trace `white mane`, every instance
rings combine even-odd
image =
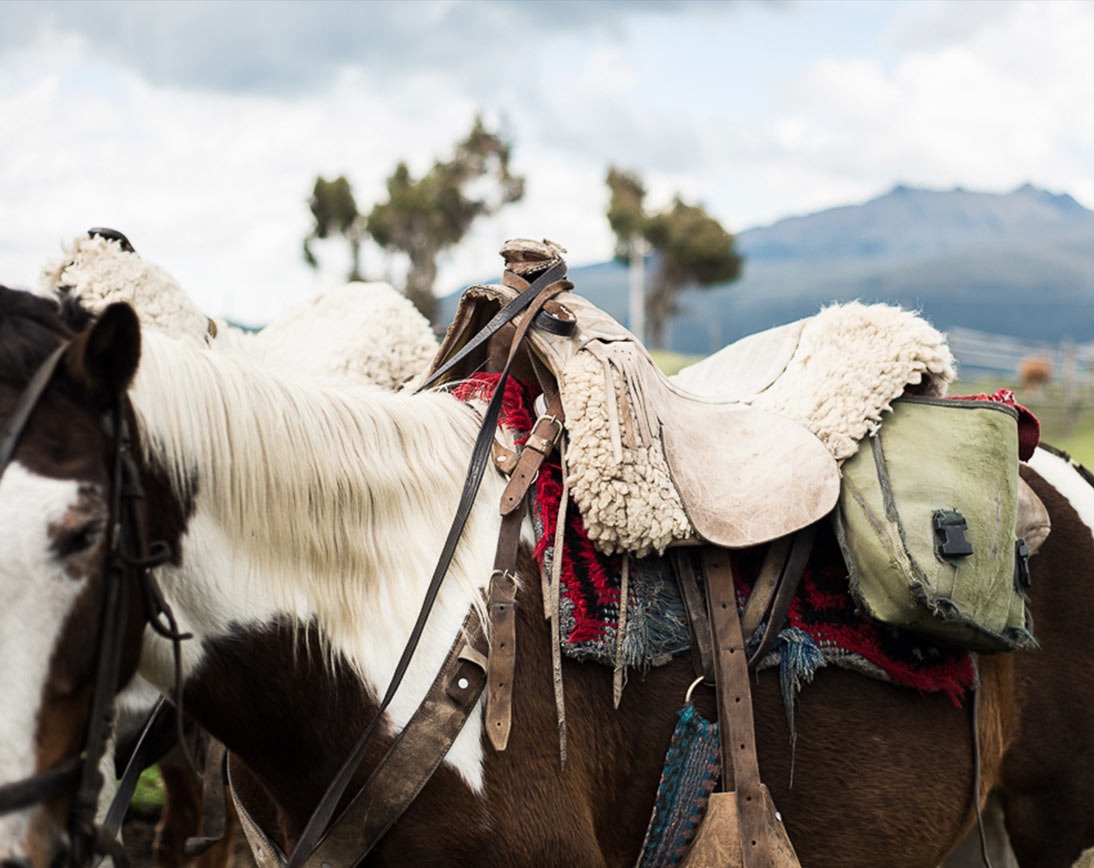
[[[361,629],[362,618],[393,602],[401,594],[413,595],[417,606],[456,508],[478,422],[475,412],[446,394],[394,394],[378,388],[338,381],[280,377],[262,370],[255,362],[206,350],[148,331],[132,396],[147,454],[165,464],[176,492],[196,498],[198,515],[209,517],[232,544],[232,573],[223,582],[242,582],[304,620],[315,616],[337,646]],[[479,562],[496,540],[500,481],[489,473],[468,527],[450,573],[468,590],[482,587],[489,576]],[[460,619],[475,595],[464,592]]]

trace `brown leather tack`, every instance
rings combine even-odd
[[[746,639],[750,638],[762,621],[774,597],[778,580],[782,573],[790,548],[791,536],[785,536],[771,543],[767,551],[759,574],[741,616],[742,634]]]
[[[685,610],[692,643],[693,664],[696,675],[701,676],[708,685],[715,684],[715,667],[710,625],[706,608],[706,604],[694,565],[695,549],[688,547],[677,547],[669,550]]]
[[[491,586],[488,609],[491,626],[491,637],[487,676],[487,703],[485,716],[488,735],[495,749],[502,752],[506,748],[511,728],[511,713],[516,651],[516,623],[515,602],[517,587],[515,575],[507,571],[496,571]]]
[[[525,448],[534,450],[544,454],[550,451],[553,447],[553,441],[539,436],[533,432],[528,438],[525,444]]]
[[[563,410],[560,396],[556,394],[549,406],[546,413],[538,418],[524,448],[521,452],[517,464],[503,493],[501,505],[501,515],[508,515],[519,507],[546,457],[554,448],[561,434],[563,426]]]
[[[332,866],[352,866],[358,864],[410,805],[438,767],[476,706],[486,680],[484,668],[486,643],[477,617],[472,611],[463,625],[467,640],[457,639],[421,704],[362,788],[306,862],[307,868],[320,868],[325,863]]]
[[[517,465],[519,454],[515,451],[507,448],[496,442],[492,446],[492,457],[495,468],[507,476],[511,474]]]
[[[736,603],[729,553],[725,550],[708,547],[703,550],[702,559],[715,652],[718,709],[723,773],[722,790],[735,793],[742,868],[769,868],[798,864],[788,838],[777,845],[771,833],[778,839],[782,825],[775,817],[774,807],[760,780],[747,661]],[[789,848],[791,861],[786,860],[783,850]],[[725,804],[727,799],[714,800]]]
[[[460,705],[467,705],[472,697],[477,698],[485,684],[485,669],[469,661],[461,660],[453,676],[449,681],[446,690],[447,696]]]

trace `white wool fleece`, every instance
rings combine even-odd
[[[942,397],[956,374],[954,358],[942,334],[915,313],[891,305],[852,303],[828,307],[805,323],[797,349],[782,375],[750,402],[751,406],[775,412],[801,422],[827,446],[838,461],[848,458],[857,451],[859,440],[881,427],[882,415],[909,385],[921,385],[923,394]]]
[[[810,319],[771,331],[772,345],[788,349],[785,366],[772,368],[770,377],[754,380],[754,365],[777,361],[728,348],[698,363],[676,380],[678,385],[706,399],[747,405],[788,417],[801,423],[824,443],[838,462],[854,454],[861,439],[881,427],[882,415],[910,384],[922,394],[942,397],[956,375],[954,359],[941,334],[916,314],[890,305],[853,303],[828,307]],[[566,457],[570,491],[583,517],[590,538],[601,552],[662,552],[670,542],[695,535],[673,482],[654,420],[645,419],[640,399],[626,383],[626,370],[639,362],[627,340],[604,345],[593,342],[573,356],[563,373],[570,444]]]
[[[175,337],[186,337],[205,341],[209,331],[209,319],[199,311],[176,281],[164,270],[133,253],[123,250],[119,241],[82,235],[63,247],[64,255],[61,260],[46,265],[41,274],[39,293],[51,296],[66,292],[80,299],[88,309],[97,313],[113,302],[128,302],[135,309],[143,325],[154,327]]]

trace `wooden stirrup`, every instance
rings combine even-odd
[[[700,829],[682,864],[686,868],[799,868],[801,867],[768,789],[760,782],[746,653],[736,603],[729,553],[724,549],[705,547],[701,555],[713,641],[722,767],[722,792],[712,794]]]

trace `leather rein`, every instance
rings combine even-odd
[[[67,794],[72,794],[69,822],[69,850],[66,864],[78,868],[90,864],[97,854],[109,855],[119,867],[129,863],[114,830],[96,825],[95,820],[103,778],[99,767],[114,730],[114,698],[118,688],[126,627],[131,612],[125,583],[135,572],[143,596],[145,622],[176,646],[176,674],[179,666],[178,643],[187,636],[179,634],[173,616],[154,582],[150,568],[164,562],[170,554],[161,542],[148,546],[138,501],[143,497],[137,466],[131,455],[131,442],[124,411],[124,396],[119,395],[111,411],[103,415],[99,422],[113,443],[113,464],[111,468],[109,543],[104,572],[104,597],[99,629],[98,650],[90,716],[82,754],[64,759],[51,768],[11,783],[0,784],[0,814],[16,812]],[[29,420],[45,394],[70,342],[65,341],[45,359],[31,378],[0,432],[0,478],[9,466]]]
[[[460,502],[429,584],[420,613],[376,713],[318,803],[295,846],[287,858],[241,809],[244,828],[260,865],[317,868],[326,865],[358,865],[428,781],[486,688],[486,730],[497,750],[504,750],[508,738],[515,645],[516,560],[522,513],[517,509],[542,460],[552,450],[560,424],[561,407],[556,398],[546,415],[537,420],[528,448],[523,450],[501,500],[502,524],[487,600],[492,639],[488,648],[476,615],[471,612],[458,639],[418,711],[377,768],[337,818],[334,814],[363,758],[366,747],[403,678],[452,559],[491,456],[506,380],[523,338],[532,327],[554,327],[542,307],[551,297],[570,287],[564,262],[548,267],[515,298],[503,307],[468,343],[433,372],[417,391],[430,387],[507,324],[522,315],[473,448]]]

